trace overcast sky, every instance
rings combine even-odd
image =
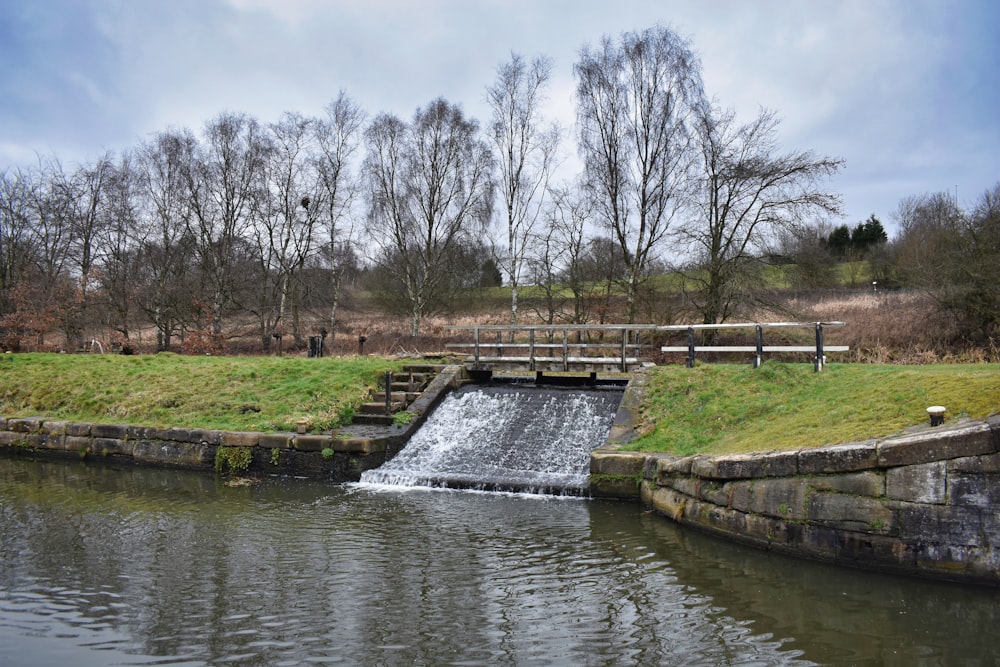
[[[893,213],[903,196],[946,191],[966,207],[1000,179],[1000,8],[998,0],[193,0],[0,0],[0,169],[37,164],[37,155],[55,156],[70,165],[129,148],[169,127],[187,127],[199,133],[205,122],[224,110],[244,112],[270,123],[286,110],[317,116],[341,88],[371,115],[385,111],[409,120],[415,110],[441,95],[486,123],[485,88],[513,50],[525,56],[548,55],[555,61],[548,113],[568,128],[574,122],[573,66],[583,44],[596,44],[602,37],[664,24],[688,39],[701,59],[707,94],[749,118],[763,105],[781,116],[780,139],[786,150],[809,150],[846,159],[846,167],[829,185],[844,196],[845,223],[853,225],[874,213],[891,229]],[[576,151],[571,135],[563,145],[568,154]]]

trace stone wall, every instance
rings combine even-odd
[[[986,421],[966,421],[881,440],[753,455],[672,457],[620,451],[623,445],[609,445],[592,456],[591,486],[594,496],[636,497],[678,523],[751,545],[815,560],[949,580],[1000,585],[1000,416]]]
[[[154,428],[126,425],[78,423],[40,418],[0,419],[0,450],[12,455],[93,460],[111,463],[127,463],[197,470],[214,470],[220,448],[247,448],[250,453],[249,471],[255,473],[276,473],[325,478],[335,482],[356,481],[363,471],[382,465],[390,448],[401,438],[346,438],[328,434],[257,433],[173,428]]]

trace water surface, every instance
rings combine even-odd
[[[996,591],[883,576],[786,559],[687,532],[633,504],[450,491],[388,491],[273,478],[251,487],[227,487],[210,476],[172,471],[111,468],[93,464],[0,460],[0,665],[418,665],[996,665],[995,632],[1000,616]]]

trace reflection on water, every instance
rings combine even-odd
[[[503,665],[994,664],[991,632],[999,619],[996,592],[872,575],[785,559],[691,534],[631,504],[444,491],[384,491],[275,479],[250,487],[232,488],[199,474],[0,459],[0,665],[214,664]]]

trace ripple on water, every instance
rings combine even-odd
[[[494,494],[418,491],[392,492],[276,480],[232,490],[209,478],[159,471],[158,476],[87,478],[84,467],[12,476],[0,459],[0,664],[11,664],[27,650],[43,664],[103,665],[108,664],[407,664],[808,664],[806,657],[845,656],[843,662],[863,662],[883,653],[890,642],[918,661],[961,665],[989,652],[985,637],[1000,619],[993,598],[916,585],[897,589],[882,579],[785,561],[682,533],[623,504]],[[863,650],[845,649],[843,636],[860,639]]]

